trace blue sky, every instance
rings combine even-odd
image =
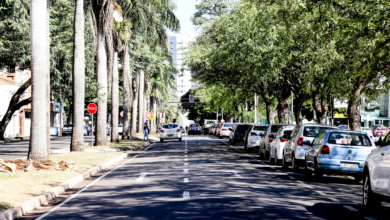
[[[181,31],[178,33],[174,33],[170,32],[169,35],[176,36],[180,36],[182,32],[183,32],[187,29],[191,30],[194,34],[196,33],[195,28],[192,24],[191,20],[190,19],[193,15],[195,12],[195,5],[201,1],[199,0],[174,0],[175,4],[177,5],[177,9],[175,11],[176,16],[179,18],[181,26]]]

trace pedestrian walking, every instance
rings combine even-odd
[[[148,141],[148,136],[149,130],[147,122],[145,122],[144,127],[144,136],[143,140],[145,140],[145,136]]]

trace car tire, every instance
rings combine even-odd
[[[354,176],[354,180],[358,182],[361,182],[363,178],[362,174],[360,173],[355,175]]]
[[[160,139],[160,142],[163,142],[163,139]]]
[[[315,161],[314,176],[316,180],[317,181],[321,180],[323,178],[323,174],[321,170],[320,171],[317,164]],[[316,159],[315,160],[316,162]]]
[[[307,179],[311,179],[312,175],[311,169],[310,171],[307,166],[307,161],[305,158],[305,162],[304,175]]]
[[[379,196],[372,191],[370,179],[368,172],[364,174],[363,183],[363,208],[365,212],[370,213],[368,212],[373,212],[379,209],[380,209],[382,201]]]
[[[180,143],[182,140],[182,138],[179,138]]]
[[[297,172],[299,170],[299,166],[298,168],[295,158],[294,151],[292,154],[292,170],[293,172]]]
[[[285,156],[283,153],[282,162],[282,168],[283,170],[287,170],[288,169],[288,165],[285,158]]]
[[[259,154],[259,159],[264,159],[264,154],[262,152],[261,147],[259,147],[259,152],[258,150]]]
[[[246,141],[244,144],[244,151],[247,152],[248,152],[248,149]]]

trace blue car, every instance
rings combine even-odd
[[[60,128],[58,127],[50,127],[50,136],[59,136],[60,134]]]
[[[362,178],[364,164],[368,156],[376,147],[374,141],[365,132],[345,130],[325,130],[318,134],[318,136],[314,139],[312,143],[304,142],[303,145],[309,145],[308,149],[305,155],[305,159],[306,163],[305,168],[305,175],[309,178],[313,172],[316,178],[321,178],[325,174],[333,174],[350,175],[354,176],[356,181],[360,181]]]

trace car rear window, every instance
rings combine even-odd
[[[176,124],[167,124],[162,126],[164,127],[162,128],[169,129],[176,128],[179,126]]]
[[[266,131],[267,130],[267,126],[255,126],[253,130],[262,131]]]
[[[353,133],[337,132],[333,132],[329,135],[328,142],[330,144],[346,145],[357,146],[371,146],[371,142],[367,135],[364,133]]]
[[[287,135],[291,136],[292,130],[285,130],[283,134],[286,135]]]
[[[306,137],[316,137],[321,131],[328,130],[333,130],[337,128],[327,127],[320,127],[308,126],[310,127],[305,127],[304,129],[303,136]]]
[[[252,125],[237,125],[236,132],[246,132],[244,131],[248,130],[248,128]]]
[[[384,128],[378,128],[375,130],[387,130]]]
[[[281,125],[275,125],[271,126],[271,133],[276,133],[280,128],[281,127],[283,126]]]
[[[232,127],[234,125],[232,124],[224,124],[223,127]]]

